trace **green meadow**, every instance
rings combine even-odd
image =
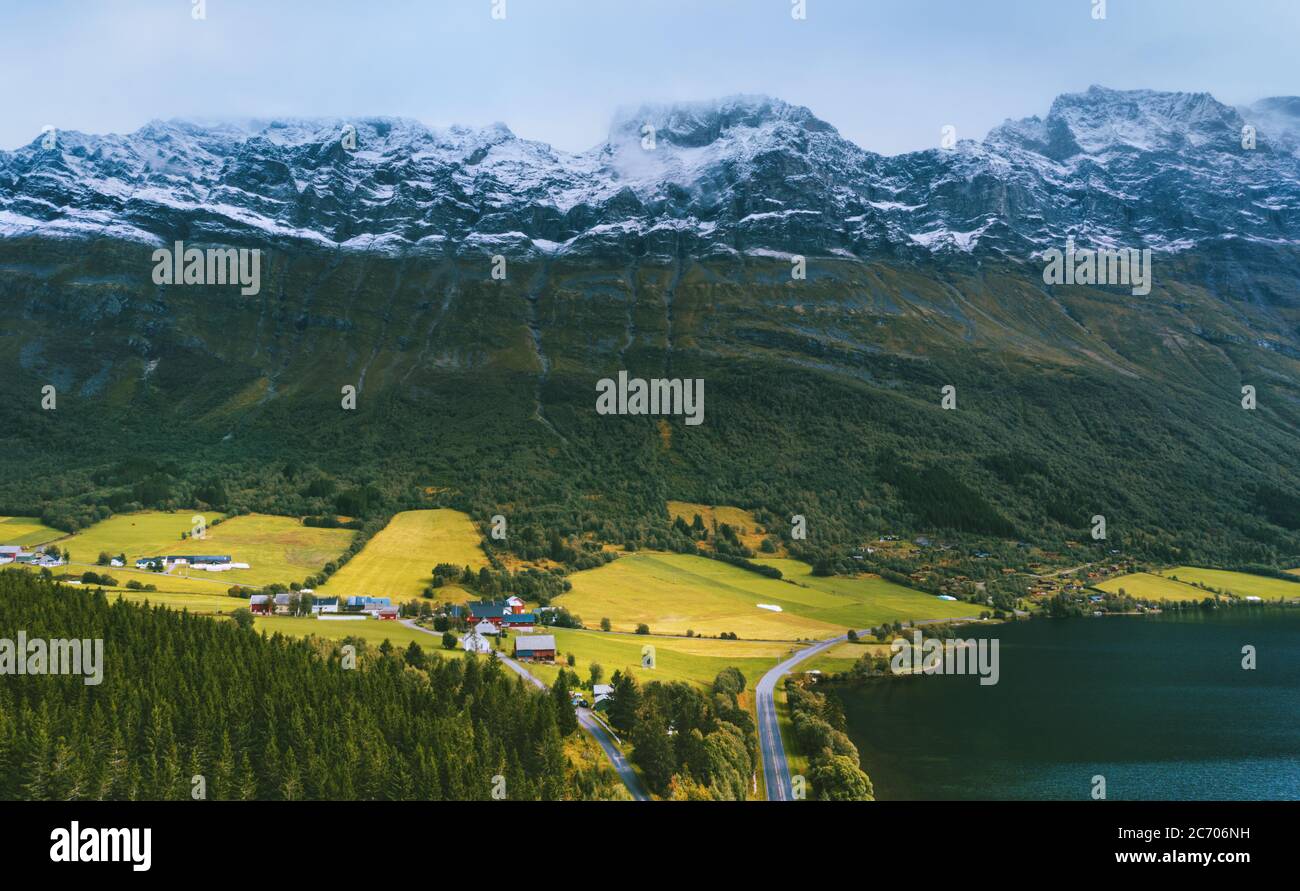
[[[529,665],[529,670],[547,683],[553,682],[561,665],[566,665],[570,652],[575,658],[574,669],[586,682],[592,662],[602,665],[606,683],[614,670],[630,670],[643,683],[651,681],[679,681],[708,687],[719,671],[728,666],[738,667],[746,675],[749,690],[762,675],[796,647],[788,643],[764,641],[666,637],[554,628],[546,628],[545,633],[554,634],[558,651],[556,665]],[[652,648],[654,667],[643,667],[643,654],[646,647]],[[512,645],[508,639],[504,649],[509,653]]]
[[[608,616],[614,630],[631,631],[644,622],[653,633],[682,634],[689,630],[710,636],[730,631],[746,639],[783,640],[823,638],[842,633],[849,627],[862,628],[888,621],[961,617],[972,613],[970,604],[947,601],[872,576],[821,579],[813,576],[809,565],[789,558],[756,561],[779,568],[786,578],[778,580],[707,558],[682,554],[642,553],[619,558],[608,565],[571,575],[573,589],[556,600],[591,626]],[[759,604],[780,607],[780,612],[762,608]]]
[[[1257,596],[1265,600],[1294,599],[1300,598],[1300,582],[1296,582],[1245,573],[1185,566],[1180,566],[1161,572],[1168,577],[1176,577],[1180,581],[1207,585],[1213,588],[1225,590],[1240,597]]]
[[[1196,586],[1203,584],[1239,597],[1256,596],[1265,600],[1300,599],[1300,582],[1296,582],[1244,573],[1179,565],[1156,574],[1141,572],[1113,578],[1100,583],[1095,586],[1104,591],[1115,593],[1122,589],[1131,596],[1153,600],[1178,601],[1200,601],[1214,594]]]
[[[93,564],[102,551],[116,557],[120,553],[125,553],[130,564],[140,557],[182,552],[193,548],[196,543],[183,542],[182,534],[191,532],[194,516],[202,516],[208,525],[224,515],[217,512],[199,512],[189,510],[176,512],[148,511],[116,515],[93,525],[77,533],[60,545],[71,552],[74,561]],[[174,548],[183,543],[189,547]]]
[[[1199,601],[1210,595],[1206,592],[1191,585],[1156,574],[1143,572],[1139,572],[1109,579],[1099,583],[1095,587],[1109,593],[1118,593],[1122,590],[1127,594],[1137,598],[1155,601]]]
[[[228,586],[236,584],[258,586],[274,583],[302,582],[306,577],[320,571],[324,564],[339,557],[352,541],[355,531],[304,526],[297,518],[255,514],[237,516],[207,529],[205,540],[178,542],[163,550],[163,554],[207,553],[230,554],[234,562],[249,563],[250,569],[213,573],[180,569],[173,572],[196,578],[210,578],[222,581]]]
[[[30,548],[47,543],[64,536],[65,533],[42,524],[37,518],[26,517],[0,516],[0,545],[20,546],[26,548]]]
[[[341,596],[360,594],[391,597],[402,600],[418,597],[432,581],[432,568],[441,562],[478,569],[488,564],[480,543],[480,533],[467,514],[449,509],[408,511],[399,513],[319,590],[323,593]],[[463,600],[466,595],[459,587],[449,586],[438,599]]]

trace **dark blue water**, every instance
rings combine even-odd
[[[976,677],[915,677],[838,688],[854,742],[880,799],[1087,799],[1094,774],[1105,776],[1107,799],[1225,800],[1300,799],[1300,610],[1236,610],[1162,616],[1033,621],[986,628],[966,636],[999,637],[1001,674],[998,685],[981,687]],[[1243,645],[1256,647],[1258,667],[1252,672],[1241,669]]]

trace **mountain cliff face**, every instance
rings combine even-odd
[[[887,158],[859,149],[806,109],[759,96],[620,112],[601,146],[571,155],[497,127],[434,131],[407,120],[281,121],[212,126],[155,122],[126,137],[61,133],[0,157],[0,470],[0,513],[42,512],[65,526],[136,505],[191,505],[223,492],[220,507],[312,514],[340,507],[312,475],[327,475],[373,512],[449,499],[485,517],[504,509],[524,527],[637,542],[673,498],[805,514],[828,547],[907,528],[1054,541],[1084,537],[1092,514],[1107,514],[1111,546],[1169,559],[1277,560],[1300,553],[1300,100],[1280,98],[1233,110],[1207,95],[1095,89],[1057,99],[1045,117],[1004,123],[982,141]],[[1075,242],[1155,250],[1152,291],[1139,299],[1120,286],[1044,285],[1040,252]],[[623,370],[643,376],[704,379],[704,422],[595,414],[595,382]],[[263,248],[260,292],[247,298],[228,286],[155,284],[151,252],[181,239],[191,246]],[[40,410],[44,386],[58,391],[58,410]],[[342,387],[357,388],[356,411],[339,407]],[[793,254],[808,257],[806,278],[791,277]],[[944,386],[956,387],[957,410],[940,408]],[[1258,408],[1242,409],[1242,387],[1255,387]],[[508,260],[505,279],[490,275],[496,254]],[[1245,126],[1255,126],[1255,148],[1242,148]]]
[[[644,107],[619,113],[605,143],[574,155],[516,136],[507,128],[432,130],[408,120],[289,120],[206,127],[184,122],[154,122],[126,137],[60,132],[0,157],[0,234],[78,234],[166,243],[182,230],[198,241],[301,243],[358,251],[453,256],[468,254],[696,257],[762,252],[923,259],[930,253],[988,251],[1022,258],[1066,239],[1177,251],[1229,238],[1276,245],[1300,241],[1300,157],[1296,151],[1300,99],[1270,99],[1240,113],[1206,95],[1094,89],[1059,97],[1045,117],[1004,123],[981,142],[963,140],[948,148],[884,158],[855,146],[807,109],[764,97],[735,97],[710,103]],[[1243,148],[1242,130],[1249,119],[1258,126],[1255,148]]]

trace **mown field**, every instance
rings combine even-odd
[[[971,605],[946,601],[873,577],[819,579],[812,576],[810,567],[799,561],[777,558],[755,561],[779,567],[788,579],[776,580],[708,558],[676,554],[644,553],[623,557],[603,567],[572,575],[573,590],[555,601],[582,617],[589,627],[608,617],[614,630],[633,631],[640,622],[648,625],[653,633],[682,634],[689,630],[709,636],[731,631],[746,639],[783,640],[822,638],[842,633],[849,627],[863,628],[886,621],[958,617],[971,613]],[[759,603],[781,607],[781,613],[758,607]]]
[[[1202,584],[1240,597],[1257,596],[1265,600],[1292,599],[1300,598],[1300,583],[1243,573],[1186,566],[1178,566],[1158,573],[1135,573],[1101,582],[1096,587],[1108,592],[1116,593],[1122,589],[1131,596],[1155,600],[1178,601],[1188,600],[1199,601],[1213,594],[1195,585]]]
[[[324,639],[339,640],[349,637],[359,638],[376,647],[386,639],[391,641],[394,646],[405,649],[412,640],[427,651],[442,653],[450,657],[459,658],[464,655],[463,649],[444,650],[441,645],[441,635],[427,633],[413,629],[397,621],[385,621],[369,618],[358,621],[341,621],[321,620],[314,617],[256,616],[254,625],[257,630],[297,637],[317,636]]]
[[[1118,593],[1122,590],[1128,595],[1138,598],[1156,601],[1199,601],[1210,595],[1206,592],[1191,585],[1156,574],[1141,572],[1113,578],[1099,583],[1095,587],[1110,593]]]
[[[122,582],[131,577],[157,585],[160,591],[222,592],[234,585],[257,586],[273,583],[299,582],[345,551],[354,534],[353,530],[306,527],[297,518],[252,514],[226,519],[214,526],[212,521],[223,518],[220,513],[201,514],[208,523],[204,540],[181,538],[192,529],[193,511],[164,512],[148,511],[115,516],[89,527],[61,544],[78,564],[93,564],[102,551],[114,556],[125,552],[128,567],[104,569]],[[234,562],[247,562],[251,569],[212,573],[178,568],[167,574],[134,570],[134,561],[141,557],[188,553],[229,554]]]
[[[467,514],[448,509],[410,511],[399,513],[320,589],[322,593],[340,596],[363,594],[391,597],[402,600],[418,597],[431,582],[433,566],[443,562],[477,569],[488,564],[479,542],[479,532]],[[444,600],[463,600],[467,596],[461,589],[448,586],[438,596]]]
[[[67,534],[44,525],[37,518],[28,517],[0,516],[0,545],[20,546],[26,548],[31,548],[57,539]]]
[[[569,653],[575,656],[575,670],[585,681],[588,677],[590,664],[594,662],[603,666],[606,683],[614,670],[630,670],[642,683],[654,680],[678,681],[707,686],[721,669],[734,665],[744,673],[751,689],[758,678],[794,649],[794,645],[782,642],[673,638],[569,629],[548,629],[544,632],[555,635],[558,652],[556,665],[529,665],[529,670],[549,684],[554,680]],[[644,647],[653,647],[654,668],[642,667]],[[510,642],[506,643],[506,652],[510,653]]]
[[[1186,566],[1179,566],[1161,573],[1168,577],[1176,577],[1181,581],[1208,585],[1213,588],[1225,590],[1238,596],[1257,596],[1267,600],[1288,599],[1300,599],[1300,583],[1290,582],[1286,580],[1235,572]]]
[[[181,574],[197,578],[207,577],[223,581],[227,587],[235,584],[259,586],[277,582],[285,584],[302,581],[342,554],[352,540],[355,531],[344,529],[330,529],[305,526],[297,518],[255,514],[236,516],[208,529],[205,540],[178,542],[164,550],[164,554],[206,553],[231,555],[234,561],[250,564],[250,569],[213,573],[179,570]]]
[[[176,512],[148,511],[116,515],[82,530],[60,544],[64,549],[71,551],[73,561],[93,564],[102,551],[116,557],[120,553],[125,553],[130,564],[140,557],[160,555],[165,552],[177,553],[173,546],[182,544],[182,533],[189,533],[193,527],[193,517],[201,515],[208,524],[224,515],[214,512],[199,513],[189,510]]]

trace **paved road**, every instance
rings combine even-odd
[[[793,800],[790,772],[781,737],[776,711],[774,693],[777,683],[797,665],[838,643],[847,640],[847,634],[819,642],[792,655],[765,674],[756,685],[756,709],[758,713],[759,742],[768,800],[780,801]],[[954,621],[979,621],[978,617],[963,617],[951,619],[935,619],[906,623],[905,628],[926,624]],[[861,636],[869,635],[869,629],[856,632]]]
[[[577,713],[579,724],[596,739],[635,800],[649,800],[640,779],[604,727],[587,708],[578,708]],[[497,658],[526,681],[544,691],[549,689],[545,683],[531,673],[522,664],[498,651],[494,651]],[[410,628],[432,634],[440,634],[415,624],[414,620],[402,620],[402,624]]]
[[[759,743],[768,800],[777,801],[793,800],[789,767],[782,742],[776,711],[774,695],[775,688],[780,679],[800,663],[847,639],[846,634],[832,639],[821,641],[794,654],[767,672],[756,685],[756,707],[758,714]]]

